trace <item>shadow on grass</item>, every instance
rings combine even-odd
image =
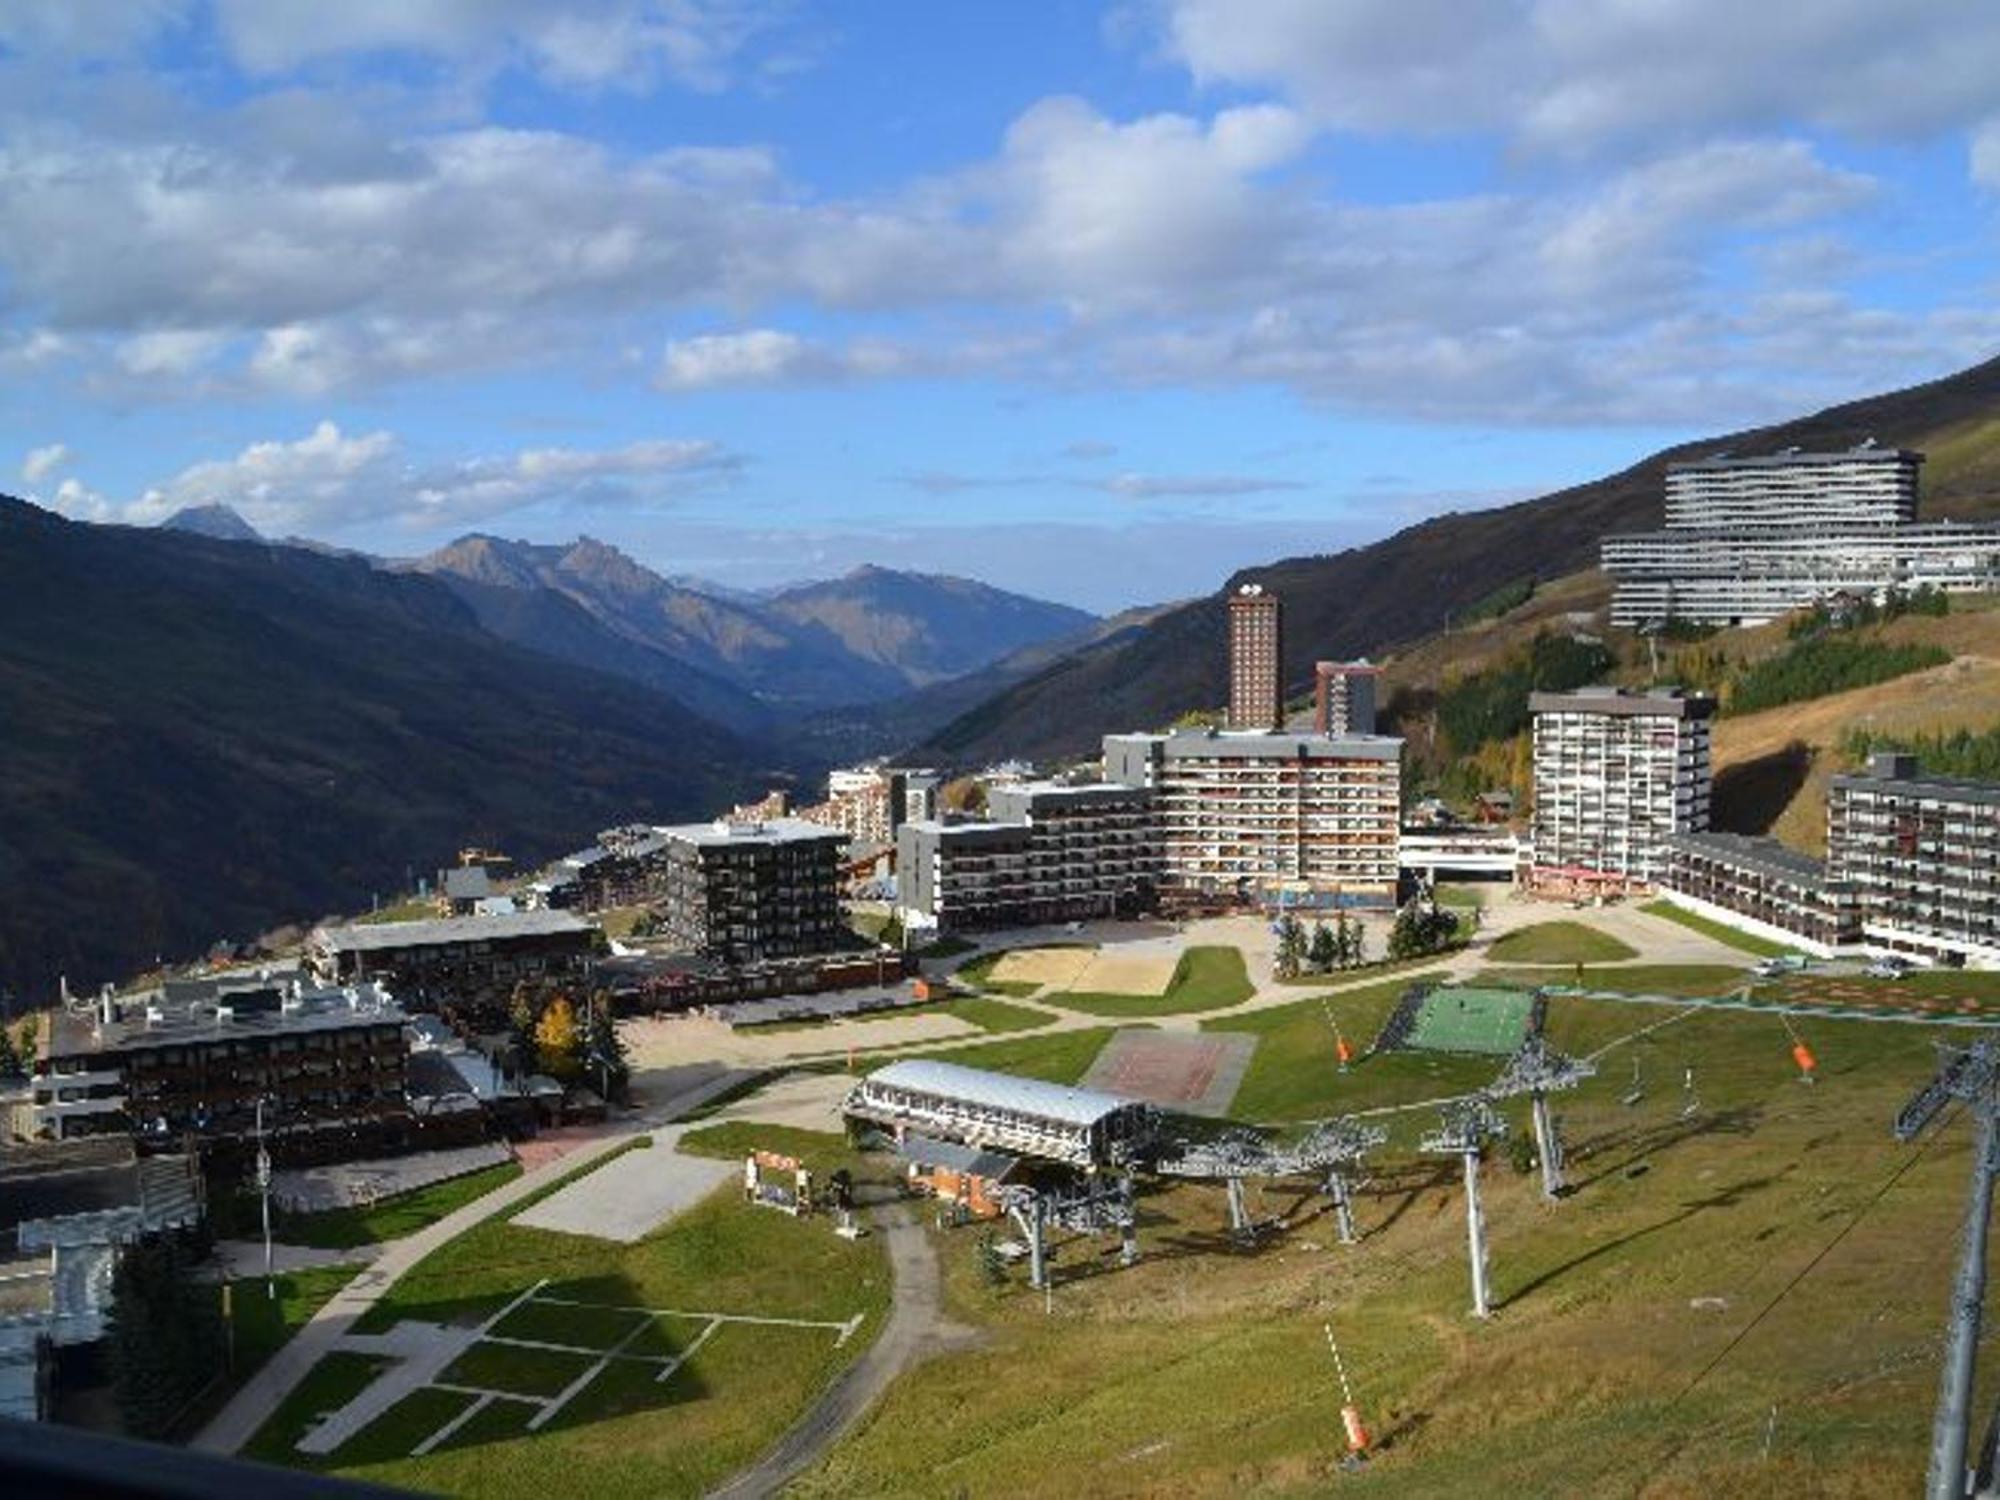
[[[1500,1301],[1499,1306],[1510,1308],[1560,1278],[1595,1260],[1631,1245],[1660,1231],[1684,1222],[1709,1209],[1733,1207],[1751,1195],[1777,1185],[1793,1168],[1789,1165],[1779,1172],[1731,1184],[1708,1196],[1685,1201],[1679,1210],[1591,1248],[1527,1281]]]
[[[1623,1171],[1642,1158],[1655,1155],[1687,1141],[1709,1135],[1746,1135],[1753,1132],[1764,1115],[1760,1106],[1749,1106],[1664,1120],[1650,1125],[1635,1124],[1614,1129],[1571,1146],[1569,1160],[1592,1164],[1586,1175],[1572,1176],[1570,1192],[1579,1192],[1599,1181]]]

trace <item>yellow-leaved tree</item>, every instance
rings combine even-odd
[[[559,993],[550,1000],[536,1025],[534,1037],[539,1068],[544,1073],[566,1084],[575,1081],[582,1071],[582,1035],[572,1003],[566,995]]]

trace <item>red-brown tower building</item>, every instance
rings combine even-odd
[[[1256,584],[1245,584],[1229,599],[1230,681],[1228,728],[1270,732],[1283,727],[1282,636],[1282,613],[1279,599]]]

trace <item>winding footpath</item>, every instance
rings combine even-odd
[[[943,1314],[941,1277],[934,1248],[907,1203],[893,1202],[877,1208],[872,1219],[886,1240],[893,1281],[890,1317],[878,1338],[837,1378],[762,1460],[710,1494],[710,1500],[763,1500],[818,1462],[902,1374],[934,1355],[969,1346],[982,1337],[977,1331],[949,1321]]]

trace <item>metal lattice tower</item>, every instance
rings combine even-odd
[[[1327,1193],[1334,1206],[1340,1243],[1353,1245],[1358,1239],[1354,1224],[1348,1172],[1370,1152],[1388,1141],[1388,1132],[1385,1126],[1366,1124],[1349,1116],[1316,1125],[1291,1153],[1301,1170],[1324,1173]]]
[[[1483,1319],[1491,1315],[1484,1222],[1479,1199],[1479,1169],[1485,1140],[1506,1135],[1506,1122],[1481,1095],[1447,1103],[1441,1110],[1442,1128],[1424,1137],[1419,1148],[1428,1153],[1457,1155],[1462,1158],[1466,1188],[1469,1255],[1474,1315]]]
[[[1562,1144],[1553,1124],[1547,1095],[1554,1092],[1573,1088],[1597,1072],[1595,1063],[1570,1057],[1550,1047],[1541,1035],[1530,1036],[1509,1060],[1499,1077],[1483,1091],[1488,1099],[1498,1099],[1528,1094],[1531,1102],[1531,1119],[1542,1173],[1544,1197],[1558,1201],[1564,1189]]]
[[[1246,1207],[1243,1184],[1246,1177],[1287,1175],[1287,1163],[1265,1137],[1249,1129],[1231,1129],[1210,1139],[1180,1142],[1174,1154],[1157,1160],[1152,1168],[1163,1175],[1218,1180],[1225,1184],[1231,1232],[1238,1239],[1247,1239],[1257,1232]]]
[[[996,1191],[997,1199],[1017,1225],[1028,1244],[1030,1256],[1030,1286],[1040,1290],[1048,1287],[1046,1232],[1051,1226],[1089,1234],[1117,1231],[1121,1238],[1121,1263],[1129,1266],[1138,1260],[1133,1179],[1127,1173],[1113,1178],[1094,1176],[1075,1186],[1047,1189],[1018,1184],[1001,1185]]]
[[[1966,1101],[1973,1115],[1976,1131],[1970,1190],[1953,1288],[1933,1431],[1926,1492],[1931,1500],[1959,1500],[1966,1492],[1966,1461],[1974,1372],[1983,1312],[1988,1234],[1996,1173],[2000,1175],[2000,1065],[1991,1042],[1982,1040],[1969,1049],[1940,1046],[1941,1064],[1937,1075],[1902,1108],[1892,1126],[1897,1140],[1911,1141],[1953,1101]]]

